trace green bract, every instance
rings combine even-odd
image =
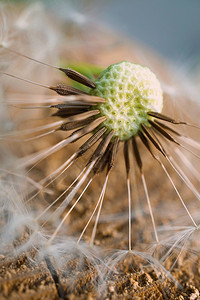
[[[106,126],[109,131],[114,130],[114,135],[119,137],[120,140],[126,140],[137,134],[142,123],[148,125],[148,119],[150,118],[147,113],[150,111],[161,112],[163,104],[163,95],[160,83],[154,74],[147,67],[125,61],[112,65],[102,72],[95,82],[96,88],[91,90],[89,94],[102,97],[106,99],[106,103],[102,103],[97,106],[102,116],[106,116],[106,120],[104,121],[103,126]]]

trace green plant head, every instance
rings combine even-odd
[[[102,72],[95,82],[96,86],[96,89],[91,89],[90,94],[101,97],[106,99],[106,103],[102,103],[97,106],[102,116],[106,116],[106,119],[102,125],[107,127],[108,131],[114,130],[114,136],[118,136],[121,141],[126,140],[136,135],[140,129],[141,124],[149,125],[148,120],[153,118],[148,115],[148,112],[152,111],[160,113],[162,111],[163,103],[163,95],[160,83],[153,72],[147,67],[125,61],[117,63],[110,66]]]

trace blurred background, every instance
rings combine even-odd
[[[67,0],[48,0],[44,1],[54,10],[63,18],[68,14],[67,7],[76,10],[76,16],[80,21],[84,21],[85,16],[88,15],[93,19],[98,20],[102,23],[135,40],[139,41],[168,58],[178,61],[184,61],[192,56],[194,60],[199,59],[200,49],[200,0],[150,0],[103,0],[99,1]]]
[[[107,8],[101,12],[100,17],[104,19],[106,23],[110,24],[125,34],[140,41],[158,51],[162,54],[170,58],[175,60],[188,57],[192,55],[199,55],[200,51],[200,1],[196,0],[166,0],[127,0],[123,1],[117,0],[111,0],[107,2]]]
[[[40,0],[56,14],[63,19],[69,20],[69,16],[82,24],[88,17],[109,27],[130,38],[140,42],[158,52],[166,57],[179,63],[184,62],[191,57],[194,65],[199,58],[200,50],[200,1],[198,0],[139,0],[87,0]],[[11,2],[19,3],[40,2],[29,0],[5,0],[6,3]]]

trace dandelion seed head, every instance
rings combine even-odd
[[[62,295],[61,288],[70,293],[80,291],[80,296],[94,285],[96,295],[101,294],[98,298],[107,298],[107,285],[110,281],[119,296],[118,283],[125,286],[123,280],[129,276],[134,279],[135,288],[128,282],[131,298],[140,294],[140,278],[154,274],[145,290],[169,279],[175,282],[171,272],[177,264],[185,264],[185,258],[195,258],[199,253],[199,215],[197,207],[199,197],[199,155],[200,145],[197,132],[199,127],[196,123],[197,103],[188,102],[199,95],[194,86],[188,83],[188,76],[179,75],[177,69],[170,71],[163,61],[159,62],[144,50],[136,45],[130,51],[131,55],[118,52],[117,43],[94,25],[95,32],[82,14],[70,8],[65,15],[65,24],[56,14],[56,19],[52,22],[53,15],[48,15],[43,5],[34,3],[26,7],[17,18],[10,18],[0,32],[0,52],[2,52],[2,79],[0,89],[2,101],[1,116],[1,156],[3,164],[0,171],[0,252],[17,262],[18,257],[25,255],[34,263],[34,279],[40,262],[44,261],[57,288],[58,296]],[[92,63],[101,62],[110,66],[100,74],[102,68],[91,64],[90,52],[94,54]],[[29,268],[22,270],[20,263],[17,274],[27,280]],[[139,64],[124,61],[111,65],[115,61],[120,61],[122,55]],[[60,71],[70,79],[65,83],[63,77],[58,77]],[[106,45],[106,56],[102,48],[102,40]],[[44,285],[50,285],[46,281],[40,285],[45,292]],[[121,298],[126,294],[126,288],[122,289]],[[9,32],[8,46],[3,43],[6,39]],[[112,57],[107,57],[109,47]],[[5,57],[9,59],[5,69]],[[84,45],[79,35],[84,36]],[[57,95],[48,94],[48,89]],[[32,83],[33,89],[29,88],[28,83]],[[86,64],[79,61],[86,58]],[[33,286],[31,279],[28,288]]]
[[[104,121],[103,126],[106,126],[109,131],[114,130],[117,137],[121,140],[126,140],[137,134],[140,129],[140,125],[143,124],[149,125],[148,123],[149,117],[147,113],[151,111],[161,112],[163,105],[163,95],[160,83],[152,71],[147,67],[125,61],[111,65],[102,72],[96,81],[96,88],[91,91],[91,95],[99,96],[106,99],[106,103],[99,104],[98,107],[102,116],[106,116],[106,120]]]

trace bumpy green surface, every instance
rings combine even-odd
[[[155,75],[146,67],[125,61],[122,62],[112,65],[102,72],[96,81],[96,88],[92,90],[89,94],[102,97],[106,99],[106,103],[100,104],[97,106],[100,111],[102,116],[106,116],[106,121],[104,121],[103,126],[105,126],[110,130],[115,130],[115,136],[118,136],[120,140],[126,140],[137,134],[142,123],[148,124],[148,118],[147,111],[162,112],[163,100],[162,90],[159,82]]]

